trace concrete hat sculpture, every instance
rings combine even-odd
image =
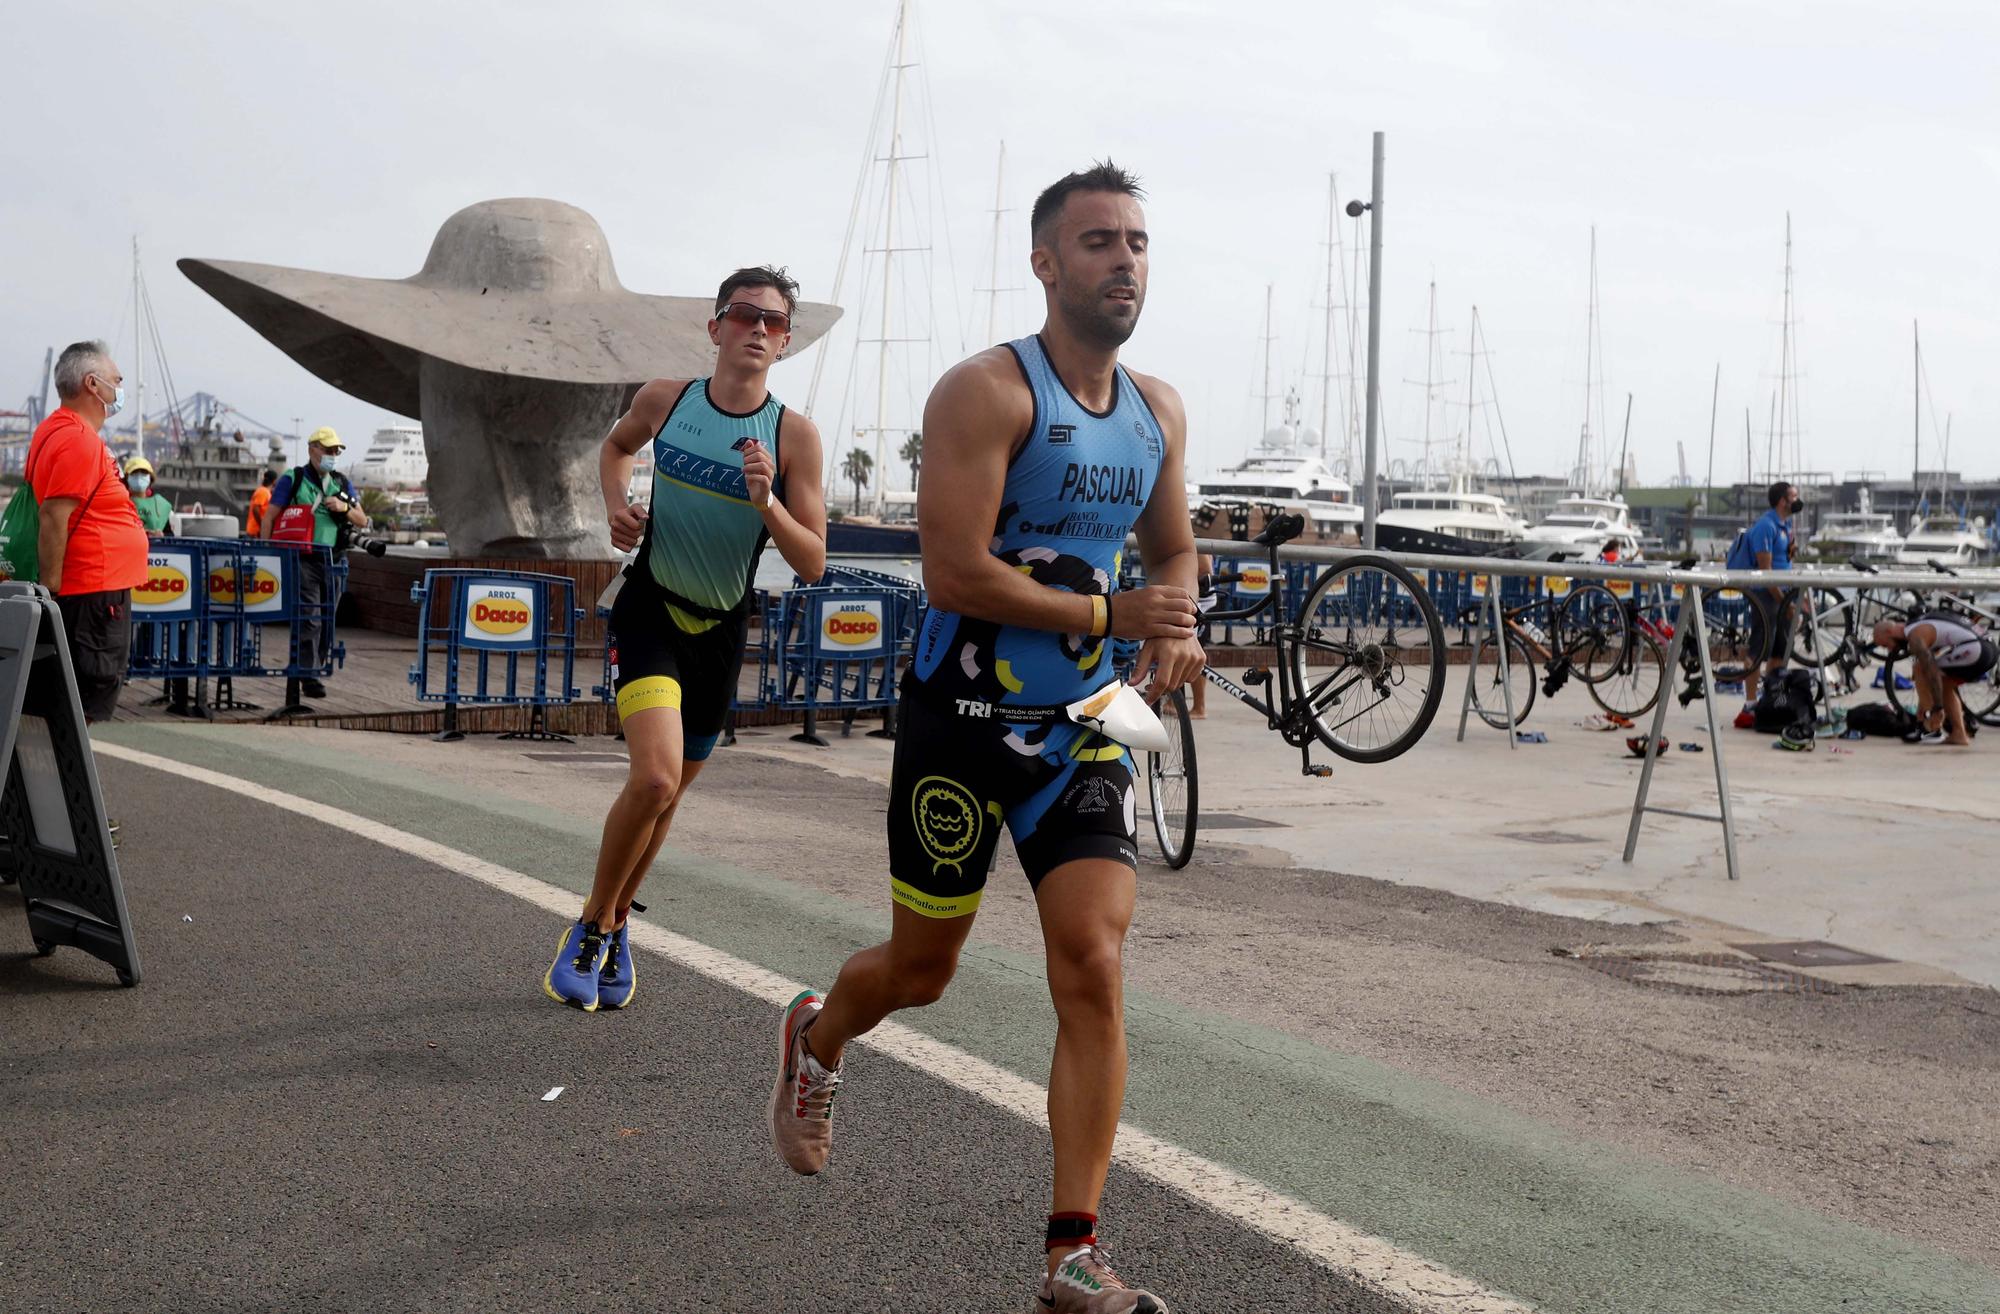
[[[715,356],[705,328],[714,311],[712,296],[655,296],[628,291],[618,280],[603,232],[590,214],[558,201],[517,198],[481,202],[457,212],[440,227],[421,272],[402,280],[365,278],[255,263],[180,259],[184,274],[316,376],[370,403],[422,420],[430,468],[428,490],[456,556],[587,557],[612,555],[598,494],[596,448],[634,386],[654,377],[695,377],[709,373]],[[834,305],[800,303],[788,351],[795,354],[824,334],[841,313]]]

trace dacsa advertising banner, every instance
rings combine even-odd
[[[192,553],[162,552],[147,555],[148,576],[132,589],[131,606],[141,620],[159,620],[193,613],[197,592],[197,585]]]
[[[510,649],[532,647],[536,639],[535,589],[516,583],[474,580],[467,584],[462,641],[466,646]]]
[[[885,600],[879,597],[826,599],[821,601],[817,643],[819,656],[829,658],[868,658],[883,652],[887,645]]]

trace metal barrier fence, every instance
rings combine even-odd
[[[1708,726],[1718,803],[1716,815],[1650,806],[1648,798],[1669,700],[1664,686],[1655,702],[1623,855],[1625,863],[1633,860],[1644,815],[1649,811],[1721,824],[1729,879],[1739,877],[1733,811],[1722,736],[1715,712],[1716,675],[1711,663],[1711,633],[1717,625],[1747,625],[1751,591],[1795,590],[1810,635],[1822,635],[1820,608],[1822,590],[1899,590],[1927,593],[2000,590],[2000,571],[1986,570],[1943,574],[1935,571],[1811,569],[1769,571],[1536,562],[1366,550],[1356,547],[1285,545],[1279,553],[1288,578],[1294,562],[1330,568],[1362,556],[1389,559],[1416,573],[1427,572],[1433,597],[1450,588],[1439,576],[1464,577],[1465,602],[1455,615],[1439,605],[1446,622],[1464,624],[1467,609],[1480,636],[1504,629],[1503,610],[1521,604],[1507,599],[1560,596],[1576,581],[1598,582],[1632,601],[1636,613],[1672,628],[1663,669],[1668,680],[1683,667],[1683,653],[1693,650],[1687,664],[1697,669]],[[1198,539],[1197,549],[1221,560],[1242,558],[1244,543]],[[1458,739],[1463,740],[1477,664],[1469,663]],[[1501,689],[1508,690],[1506,643],[1495,644]],[[1516,743],[1511,692],[1506,693],[1509,749]],[[1815,693],[1815,704],[1826,695],[1823,680]]]
[[[235,677],[284,678],[287,682],[286,704],[270,714],[274,719],[304,711],[298,694],[299,681],[330,676],[346,655],[335,634],[335,615],[346,584],[347,566],[330,547],[251,540],[160,538],[148,543],[148,577],[133,589],[129,679],[165,681],[162,699],[174,714],[209,717],[213,708],[261,710],[234,697]]]
[[[418,654],[408,676],[419,701],[444,704],[444,726],[433,738],[459,740],[455,711],[461,705],[530,707],[530,728],[500,737],[568,741],[547,731],[547,708],[573,703],[581,692],[574,685],[578,624],[585,613],[574,604],[575,581],[566,576],[520,571],[444,568],[428,570],[410,594],[418,609]]]

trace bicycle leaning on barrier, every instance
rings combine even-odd
[[[1634,602],[1621,598],[1602,583],[1581,583],[1561,595],[1540,596],[1500,611],[1500,634],[1482,632],[1473,654],[1475,669],[1471,684],[1473,708],[1487,725],[1505,730],[1514,726],[1526,720],[1538,692],[1552,698],[1573,675],[1605,713],[1632,719],[1652,709],[1664,681],[1665,655],[1655,627]],[[1458,621],[1468,628],[1479,624],[1492,602],[1481,599],[1466,604]],[[1500,662],[1503,635],[1506,663]]]
[[[1802,628],[1794,641],[1792,656],[1800,664],[1816,668],[1835,664],[1848,688],[1858,688],[1858,671],[1877,661],[1883,665],[1878,678],[1889,703],[1908,714],[1916,710],[1913,690],[1899,687],[1897,666],[1910,660],[1902,650],[1885,650],[1873,643],[1873,628],[1883,620],[1909,624],[1928,614],[1945,614],[1959,619],[1984,636],[2000,630],[2000,611],[1969,598],[1947,581],[1960,578],[1957,571],[1935,559],[1927,564],[1941,577],[1936,590],[1901,588],[1861,588],[1851,591],[1827,587],[1814,587],[1816,625]],[[2000,726],[2000,675],[1992,672],[1958,690],[1967,718],[1989,726]],[[1862,574],[1880,574],[1875,566],[1857,557],[1848,564]]]
[[[1302,773],[1316,778],[1331,775],[1331,767],[1312,761],[1315,742],[1349,761],[1383,763],[1410,749],[1429,728],[1441,700],[1445,679],[1445,641],[1441,618],[1427,591],[1408,570],[1382,557],[1357,556],[1320,572],[1291,619],[1280,617],[1267,628],[1276,668],[1250,667],[1240,685],[1209,665],[1202,672],[1207,680],[1266,718],[1266,725],[1301,753]],[[1190,859],[1198,823],[1198,775],[1192,724],[1183,691],[1175,689],[1157,703],[1170,743],[1165,751],[1148,754],[1147,781],[1156,835],[1169,867],[1180,868]],[[1271,580],[1280,580],[1279,548],[1304,530],[1302,515],[1276,516],[1253,541],[1268,550]],[[1206,610],[1205,624],[1245,621],[1282,608],[1275,582],[1269,592],[1240,608]],[[1264,698],[1244,686],[1264,686]]]

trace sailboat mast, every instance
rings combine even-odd
[[[1432,411],[1434,402],[1436,346],[1436,335],[1435,284],[1434,279],[1429,285],[1425,395],[1423,460],[1426,480],[1431,476]]]
[[[1592,391],[1595,367],[1596,319],[1598,300],[1595,226],[1590,227],[1590,261],[1589,265],[1584,414],[1579,438],[1577,468],[1578,491],[1586,495],[1591,494],[1591,419]]]
[[[1274,285],[1267,283],[1267,298],[1263,358],[1263,422],[1260,434],[1268,434],[1270,429],[1269,403],[1272,398],[1270,374],[1271,344],[1274,339],[1272,328],[1272,306]]]
[[[901,124],[908,24],[908,0],[902,0],[898,13],[891,125],[889,143],[884,218],[883,271],[878,368],[878,395],[873,476],[876,482],[876,502],[881,503],[882,473],[886,466],[886,443],[887,399],[891,322],[891,303],[898,169],[901,153]]]
[[[1633,398],[1633,394],[1628,391],[1628,401],[1624,420],[1617,486],[1618,492],[1622,495],[1626,489],[1626,473],[1629,456],[1629,432]]]
[[[1920,496],[1919,486],[1921,459],[1921,354],[1919,324],[1913,320],[1913,448],[1912,491],[1913,505]]]
[[[1322,381],[1321,454],[1322,461],[1326,458],[1330,426],[1330,398],[1333,382],[1331,367],[1334,320],[1334,273],[1337,243],[1337,214],[1336,175],[1329,173],[1328,229],[1325,286]]]
[[[1705,515],[1708,511],[1708,495],[1713,480],[1716,428],[1719,403],[1719,390],[1720,362],[1717,363],[1712,393],[1711,424],[1708,451],[1707,471],[1700,496],[1700,512]]]
[[[1469,469],[1471,464],[1471,433],[1475,408],[1475,390],[1478,367],[1479,324],[1477,308],[1475,303],[1471,308],[1468,336],[1468,397],[1466,411],[1464,436],[1461,443],[1460,466]]]
[[[144,457],[145,380],[144,371],[146,341],[145,322],[143,316],[143,295],[141,283],[141,269],[138,240],[135,234],[132,241],[133,261],[134,337],[135,412],[133,422],[135,441],[135,455]]]
[[[998,260],[1001,246],[1004,191],[1004,174],[1005,144],[1004,140],[1000,142],[996,173],[996,187],[988,291],[990,295],[988,323],[985,341],[985,346],[993,346],[997,341],[997,303],[1001,290],[998,283]]]
[[[1793,468],[1788,471],[1774,471],[1774,475],[1788,473],[1796,476],[1798,461],[1788,461],[1785,446],[1786,423],[1789,403],[1795,413],[1795,400],[1790,396],[1792,307],[1792,245],[1791,218],[1789,210],[1786,214],[1783,302],[1783,317],[1781,327],[1781,354],[1779,388],[1774,424],[1776,432],[1778,458],[1781,465],[1790,464]]]

